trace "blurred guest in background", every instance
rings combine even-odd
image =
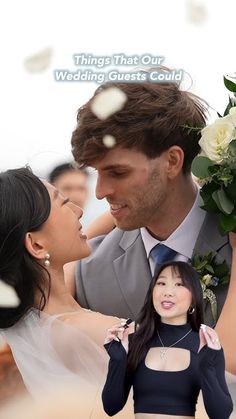
[[[55,186],[63,195],[67,196],[70,200],[83,209],[87,202],[89,196],[88,179],[89,176],[87,171],[84,169],[80,169],[71,163],[65,163],[55,167],[49,175],[49,182]]]

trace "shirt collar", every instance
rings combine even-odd
[[[197,239],[205,217],[206,213],[200,206],[204,205],[198,189],[198,192],[194,203],[190,211],[179,226],[177,228],[167,239],[161,242],[167,246],[174,250],[178,253],[190,259],[191,259],[195,244]],[[140,228],[141,235],[148,258],[153,247],[159,243],[160,241],[152,236],[145,227]]]

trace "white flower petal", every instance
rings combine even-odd
[[[114,136],[110,135],[105,135],[103,138],[103,144],[108,148],[113,148],[116,144],[116,140]]]
[[[26,69],[29,73],[38,73],[43,71],[47,69],[50,65],[52,59],[53,53],[53,52],[52,48],[45,48],[37,53],[25,59],[24,64],[24,65]]]
[[[229,117],[234,126],[236,126],[236,107],[232,107],[229,112]]]
[[[0,307],[17,307],[20,303],[20,301],[13,287],[12,287],[1,280],[0,281]]]
[[[187,19],[193,24],[202,24],[206,21],[207,17],[207,10],[203,0],[188,0],[187,3]]]
[[[91,109],[92,111],[99,119],[104,120],[106,119],[113,114],[122,109],[124,105],[127,100],[127,97],[124,92],[119,89],[116,87],[111,87],[99,93],[98,94],[93,100],[91,104]]]

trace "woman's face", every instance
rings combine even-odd
[[[162,322],[166,323],[179,325],[186,323],[187,319],[187,311],[191,305],[192,299],[192,295],[190,290],[184,285],[180,275],[177,269],[173,269],[172,265],[164,268],[157,279],[156,283],[153,290],[153,304],[156,311],[161,317]]]
[[[83,234],[81,225],[79,221],[83,213],[82,209],[74,204],[65,197],[59,193],[60,192],[47,182],[44,183],[49,193],[51,201],[51,209],[49,217],[42,227],[40,231],[44,236],[44,247],[47,248],[50,255],[50,260],[51,266],[59,266],[71,261],[80,259],[88,256],[91,252],[91,250],[87,243],[87,237]]]

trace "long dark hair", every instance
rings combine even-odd
[[[191,326],[193,330],[198,331],[203,320],[203,296],[202,289],[198,274],[190,264],[180,261],[173,261],[161,265],[155,274],[152,280],[142,309],[136,323],[137,327],[136,331],[130,343],[128,358],[127,370],[131,372],[136,369],[138,365],[144,358],[148,349],[148,344],[156,332],[161,320],[160,316],[156,311],[153,304],[153,289],[160,274],[165,268],[169,266],[178,271],[182,279],[184,285],[191,291],[192,297],[192,305],[194,308],[194,312],[187,315],[187,321]]]
[[[30,255],[25,246],[25,237],[27,232],[39,230],[48,217],[51,209],[50,198],[47,190],[43,183],[27,168],[19,168],[0,173],[0,279],[14,288],[20,299],[19,307],[11,308],[0,307],[0,328],[7,328],[15,324],[30,308],[34,306],[35,293],[37,289],[41,295],[40,303],[38,308],[43,309],[46,303],[47,298],[44,291],[45,287],[42,281],[47,279],[48,293],[50,290],[50,277],[48,271],[42,266]]]

